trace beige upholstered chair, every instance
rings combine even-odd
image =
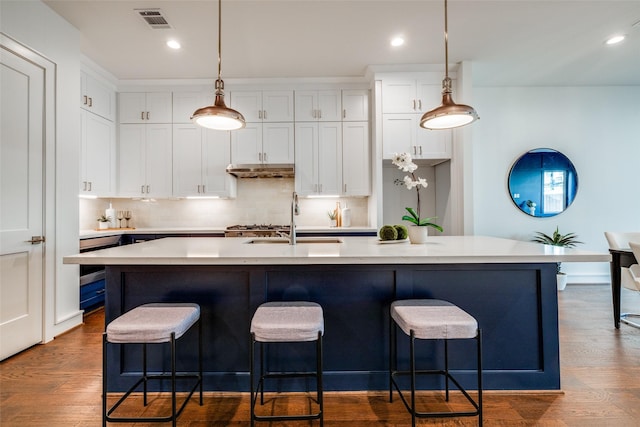
[[[640,232],[604,232],[605,236],[609,245],[609,249],[628,249],[630,246],[629,242],[640,242]],[[636,282],[633,277],[630,268],[621,267],[621,285],[625,288],[636,291],[640,291],[640,282]],[[640,314],[622,313],[620,316],[620,321],[631,326],[640,328],[640,323],[633,322],[628,318],[636,318],[640,319]],[[637,276],[640,276],[640,271],[638,266],[636,263],[635,268]],[[636,254],[636,259],[639,254]]]
[[[628,288],[640,292],[640,239],[628,242],[633,252],[635,257],[639,264],[634,264],[629,267],[629,281],[632,286]]]

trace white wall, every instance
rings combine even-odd
[[[0,5],[1,29],[5,34],[44,56],[56,64],[55,105],[55,141],[47,141],[46,166],[46,246],[47,260],[45,284],[44,340],[48,340],[81,322],[82,316],[78,308],[79,300],[78,266],[63,265],[61,257],[78,252],[78,200],[80,127],[79,116],[80,80],[80,40],[78,31],[40,1],[17,1],[1,0]]]
[[[473,104],[482,119],[473,125],[473,212],[474,234],[530,240],[535,230],[551,234],[557,225],[562,233],[575,232],[584,243],[579,249],[607,252],[608,248],[603,231],[640,231],[639,163],[640,159],[640,87],[491,87],[487,88],[474,88]],[[533,218],[519,211],[510,200],[507,184],[508,173],[513,162],[526,151],[540,147],[553,148],[563,153],[572,160],[578,172],[579,188],[575,201],[563,214],[549,218]],[[563,264],[563,271],[568,272],[570,282],[609,282],[609,265],[605,263],[579,264]]]

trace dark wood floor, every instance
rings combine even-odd
[[[622,324],[620,331],[613,328],[610,287],[599,285],[570,285],[559,295],[562,393],[526,393],[486,392],[485,397],[485,426],[591,426],[640,427],[640,330]],[[0,363],[0,425],[5,426],[30,427],[53,426],[100,426],[101,356],[101,333],[103,329],[103,313],[99,311],[86,316],[84,325],[57,338],[49,344],[36,346]],[[325,393],[325,426],[332,427],[410,426],[410,418],[397,398],[391,405],[385,392],[362,392],[358,393]],[[205,395],[205,405],[201,407],[194,401],[189,403],[177,424],[181,426],[248,426],[248,394],[210,394]],[[300,409],[302,397],[293,395],[277,399],[277,406],[294,413]],[[640,296],[623,289],[623,310],[640,312]],[[476,425],[476,418],[462,418],[437,421],[421,420],[419,425]],[[167,398],[155,396],[147,412],[167,408]],[[421,401],[437,404],[439,397],[431,393],[422,393]],[[289,422],[270,425],[309,426],[311,422]]]

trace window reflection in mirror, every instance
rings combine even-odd
[[[577,174],[574,165],[565,155],[555,150],[544,148],[539,148],[527,152],[516,161],[510,171],[508,184],[511,198],[514,203],[522,212],[535,217],[547,217],[556,215],[564,211],[573,201],[577,192],[578,184]]]

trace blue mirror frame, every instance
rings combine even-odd
[[[572,203],[576,196],[578,188],[578,175],[572,162],[561,152],[547,148],[537,148],[527,152],[515,161],[510,170],[508,180],[508,186],[511,199],[516,207],[524,213],[533,217],[549,217],[557,215],[565,211]]]

